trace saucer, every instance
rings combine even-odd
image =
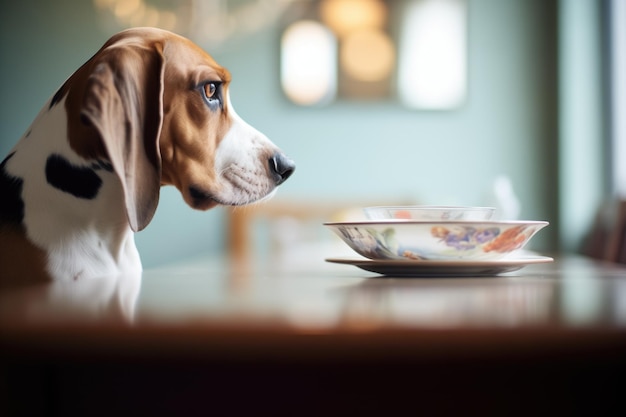
[[[429,261],[377,260],[354,258],[327,258],[326,262],[351,265],[358,267],[364,270],[388,276],[403,277],[463,277],[492,276],[521,269],[527,265],[553,262],[553,258],[542,256],[480,261]]]

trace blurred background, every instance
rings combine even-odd
[[[55,90],[115,32],[130,26],[158,26],[188,36],[232,72],[231,98],[239,115],[278,144],[297,164],[296,172],[279,190],[276,202],[300,207],[344,204],[348,206],[369,203],[408,203],[438,205],[494,205],[509,218],[550,221],[551,225],[533,239],[533,249],[544,252],[579,251],[603,201],[625,194],[626,151],[623,122],[613,115],[624,114],[624,82],[616,68],[624,64],[626,14],[623,0],[95,0],[25,0],[2,2],[0,32],[0,157],[8,153]],[[146,268],[198,255],[228,251],[233,219],[227,207],[197,213],[185,205],[176,188],[164,187],[154,221],[135,238]]]

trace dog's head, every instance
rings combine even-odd
[[[187,39],[166,31],[148,28],[138,28],[121,32],[113,37],[68,80],[60,92],[67,97],[69,136],[70,144],[75,151],[86,158],[108,160],[122,183],[129,222],[134,231],[143,229],[150,221],[156,209],[160,185],[175,185],[187,203],[193,208],[206,210],[217,205],[243,205],[260,200],[272,194],[273,190],[293,173],[295,166],[267,137],[244,122],[235,112],[229,97],[230,74],[209,55]]]

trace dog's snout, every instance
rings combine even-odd
[[[295,169],[295,163],[283,154],[279,152],[273,155],[269,160],[269,165],[270,171],[274,178],[276,185],[280,185],[290,177],[293,173]]]

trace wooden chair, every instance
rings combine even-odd
[[[626,200],[614,200],[604,204],[599,208],[593,225],[582,250],[583,254],[595,258],[613,262],[626,264]]]
[[[622,263],[626,264],[626,200],[622,200],[617,203],[616,211],[617,209],[616,217],[612,232],[611,232],[607,247],[607,254],[606,259],[612,262]]]

